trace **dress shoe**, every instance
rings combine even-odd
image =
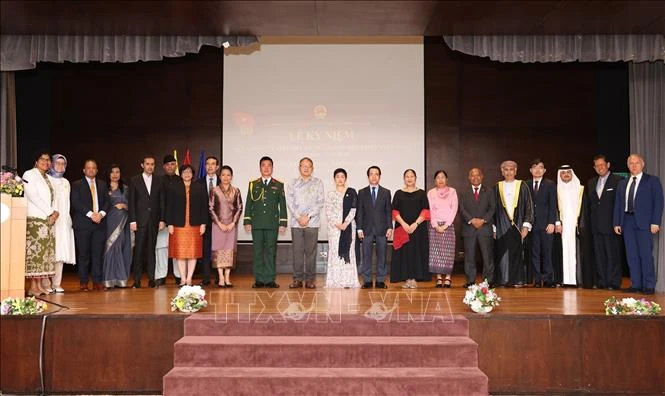
[[[543,287],[548,288],[555,288],[558,286],[555,283],[551,282],[543,282]]]
[[[82,291],[87,292],[89,290],[87,286],[87,283],[80,283],[80,291]]]
[[[376,282],[375,284],[375,288],[380,289],[385,289],[389,288],[387,286],[384,282]]]
[[[94,283],[93,288],[97,291],[102,291],[104,290],[104,286],[103,283]]]
[[[621,289],[622,292],[633,293],[639,293],[643,290],[632,287],[628,287],[630,288],[625,288]]]
[[[646,288],[643,290],[643,294],[647,295],[651,295],[655,294],[655,289],[653,288]]]
[[[156,286],[160,286],[165,285],[166,281],[166,278],[159,278],[161,279],[156,279],[155,282]]]
[[[157,287],[156,282],[155,284],[155,280],[151,279],[150,279],[148,284],[149,288],[153,288]]]
[[[265,284],[265,287],[268,288],[279,288],[280,286],[276,282],[272,281]]]
[[[256,281],[252,286],[252,288],[264,288],[265,286],[266,285],[262,282]]]
[[[608,291],[612,291],[616,289],[617,288],[611,287],[613,286],[609,286],[606,288]]]
[[[310,289],[315,289],[316,287],[316,285],[312,282],[306,282],[305,284],[305,288]]]
[[[209,281],[202,281],[198,284],[202,287],[210,286],[211,282]]]
[[[177,277],[174,277],[175,281],[176,286],[177,285],[180,285],[181,283],[181,278]]]
[[[302,288],[303,286],[303,282],[298,280],[294,280],[289,286],[290,289]]]
[[[56,293],[63,293],[66,291],[61,287],[55,287],[54,289]]]
[[[366,282],[362,285],[362,289],[371,289],[373,286],[372,282]]]
[[[539,281],[538,281],[534,283],[533,286],[535,288],[540,288],[542,287],[542,283]]]
[[[142,288],[141,282],[139,281],[135,281],[132,287],[132,288],[137,289]]]

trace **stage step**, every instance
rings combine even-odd
[[[479,368],[448,368],[416,367],[382,368],[295,368],[251,367],[176,367],[164,377],[164,396],[233,395],[370,395],[466,395],[488,395],[488,378]]]
[[[280,314],[259,316],[208,314],[199,313],[191,316],[185,320],[185,336],[261,336],[265,335],[274,336],[430,336],[468,336],[468,321],[463,315],[450,315],[442,317],[412,317],[392,315],[385,320],[379,320],[367,318],[361,315],[335,315],[328,317],[311,315],[308,320],[295,321],[286,319]]]
[[[301,336],[228,336],[224,337],[210,336],[186,336],[175,343],[174,360],[175,366],[214,367],[383,367],[477,367],[477,344],[468,337],[403,337],[345,336],[323,337]]]
[[[413,317],[390,315],[384,320],[357,315],[326,316],[308,315],[287,317],[280,315],[235,315],[195,314],[185,320],[185,336],[174,345],[174,368],[163,378],[163,395],[215,395],[222,394],[245,395],[269,394],[280,395],[338,395],[488,395],[488,378],[478,367],[478,346],[469,336],[468,320],[460,315],[441,317]]]

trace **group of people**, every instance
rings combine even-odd
[[[206,158],[206,178],[194,182],[194,170],[191,165],[183,165],[176,176],[176,159],[171,155],[165,156],[163,162],[164,176],[155,176],[155,157],[146,155],[141,162],[142,173],[132,178],[128,185],[123,179],[120,166],[116,164],[110,166],[104,175],[98,175],[98,163],[92,159],[85,160],[82,178],[70,184],[63,176],[68,165],[64,155],[41,152],[36,156],[34,168],[23,174],[27,203],[26,277],[30,279],[29,296],[64,292],[61,283],[64,263],[77,265],[81,291],[128,287],[128,281],[134,278],[133,288],[141,288],[141,277],[147,272],[150,288],[164,284],[168,272],[172,272],[178,285],[191,285],[197,260],[206,260],[208,285],[210,281],[212,266],[218,270],[218,287],[232,287],[230,272],[234,266],[238,224],[243,208],[239,190],[231,184],[233,170],[227,166],[220,167],[216,157]]]
[[[558,169],[556,182],[543,178],[547,168],[541,159],[532,160],[530,171],[533,178],[524,182],[516,179],[517,164],[513,161],[505,161],[500,165],[504,180],[495,185],[492,199],[495,203],[493,233],[497,270],[493,277],[491,271],[485,274],[486,279],[502,285],[519,287],[532,282],[535,287],[580,286],[612,290],[620,288],[622,279],[622,239],[624,245],[630,273],[631,286],[623,291],[650,294],[655,292],[656,279],[653,255],[653,235],[659,232],[663,209],[663,190],[660,180],[655,176],[643,173],[644,161],[639,154],[631,154],[626,161],[630,177],[623,178],[610,172],[610,163],[603,154],[593,158],[596,175],[583,186],[570,166],[564,165]],[[580,240],[581,235],[591,239],[591,254],[585,255],[587,263],[583,262]],[[467,256],[474,250],[465,244],[468,266],[472,265],[473,258]],[[468,216],[463,215],[465,223]]]
[[[595,287],[613,289],[621,286],[621,239],[625,244],[632,284],[628,291],[654,293],[655,283],[651,235],[659,232],[663,208],[662,185],[657,177],[643,173],[644,161],[637,153],[628,157],[629,180],[609,172],[610,164],[602,154],[593,159],[597,175],[583,186],[569,165],[559,167],[556,182],[544,178],[546,164],[536,158],[530,166],[531,180],[517,180],[517,163],[505,160],[500,167],[503,179],[491,187],[483,185],[483,171],[475,167],[468,172],[469,185],[458,191],[448,185],[448,174],[440,169],[433,174],[433,187],[427,192],[417,186],[417,174],[412,168],[403,172],[404,186],[393,194],[380,184],[381,170],[377,165],[367,168],[368,185],[357,191],[347,185],[347,170],[338,167],[331,176],[335,187],[326,194],[323,181],[313,175],[315,163],[306,156],[299,161],[299,176],[286,184],[272,177],[273,160],[263,156],[259,162],[260,177],[250,181],[244,205],[239,188],[232,185],[233,169],[212,156],[205,159],[206,176],[195,181],[192,165],[182,165],[176,174],[177,161],[171,154],[163,157],[164,176],[155,176],[155,157],[146,155],[141,162],[142,173],[124,183],[119,165],[112,165],[100,179],[96,160],[85,160],[82,179],[71,184],[63,177],[68,163],[64,155],[41,153],[36,157],[35,167],[23,175],[28,206],[26,277],[32,280],[28,294],[35,295],[64,291],[61,286],[63,263],[77,264],[81,290],[87,292],[90,278],[96,291],[128,286],[128,279],[133,278],[133,288],[140,288],[144,271],[148,274],[150,288],[162,285],[170,272],[179,285],[191,285],[196,263],[202,262],[203,286],[210,285],[213,267],[217,269],[217,287],[232,287],[229,274],[236,264],[238,227],[242,216],[245,230],[252,234],[254,288],[277,288],[275,260],[278,235],[291,227],[293,280],[289,287],[314,289],[319,228],[325,226],[328,232],[328,262],[325,288],[386,288],[388,240],[393,239],[390,281],[410,290],[436,276],[435,287],[451,288],[455,253],[455,218],[459,212],[464,251],[465,288],[476,281],[476,250],[480,250],[483,267],[482,276],[492,285],[519,287],[531,283],[536,287],[580,286],[587,277]],[[578,236],[588,226],[593,239],[594,265],[582,265]],[[356,261],[356,238],[361,241],[360,283]],[[372,256],[376,252],[376,274],[373,278]]]

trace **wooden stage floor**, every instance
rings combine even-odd
[[[435,289],[433,283],[421,284],[418,289],[405,291],[397,284],[390,284],[387,290],[331,290],[322,288],[324,277],[317,278],[318,289],[313,290],[289,290],[290,274],[278,276],[279,289],[251,289],[251,275],[236,274],[232,279],[235,287],[231,289],[207,288],[210,306],[201,312],[205,314],[236,313],[295,314],[287,318],[303,317],[301,312],[330,315],[375,313],[374,318],[381,319],[381,314],[413,315],[416,323],[420,314],[442,316],[442,326],[446,325],[446,315],[461,314],[469,320],[469,335],[478,345],[479,367],[489,378],[490,394],[561,394],[578,393],[613,394],[665,394],[665,317],[605,317],[603,303],[609,296],[642,298],[642,295],[603,290],[570,289],[500,288],[496,290],[504,301],[489,315],[473,314],[462,302],[465,291],[461,286],[463,276],[454,276],[452,289]],[[173,344],[184,336],[184,322],[190,315],[170,311],[170,300],[178,291],[171,278],[166,287],[80,292],[76,274],[67,273],[64,282],[65,293],[42,297],[50,304],[48,317],[0,317],[2,365],[0,369],[0,392],[5,393],[41,393],[39,365],[40,339],[43,340],[44,392],[73,394],[110,393],[161,393],[163,376],[174,367]],[[665,294],[661,293],[647,297],[665,307]],[[20,337],[5,337],[4,334],[20,334]]]
[[[324,275],[317,276],[317,289],[288,289],[292,277],[288,274],[281,274],[276,281],[281,285],[279,289],[252,289],[253,278],[249,275],[237,275],[232,278],[234,288],[224,289],[210,286],[205,288],[210,305],[204,312],[281,313],[295,302],[317,313],[364,314],[378,302],[404,313],[472,314],[468,307],[462,303],[465,292],[461,285],[464,279],[460,276],[453,278],[453,287],[449,289],[436,289],[433,282],[419,284],[419,288],[414,290],[403,290],[400,284],[388,284],[389,289],[326,289],[322,287],[325,281]],[[179,291],[170,277],[166,285],[158,288],[126,289],[80,292],[78,278],[73,274],[66,274],[63,283],[65,293],[40,297],[51,304],[48,311],[58,315],[97,314],[171,314],[169,300]],[[665,307],[665,292],[649,296],[618,291],[566,288],[542,288],[524,287],[520,288],[497,288],[496,292],[503,300],[491,315],[604,315],[603,301],[612,296],[641,298],[645,297]],[[624,286],[629,285],[629,280],[624,278]]]

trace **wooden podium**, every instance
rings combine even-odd
[[[12,197],[7,194],[0,194],[1,202],[0,204],[2,212],[0,235],[1,242],[0,249],[0,299],[4,299],[8,297],[20,298],[24,297],[25,289],[25,265],[26,243],[26,230],[27,200],[23,197]]]

